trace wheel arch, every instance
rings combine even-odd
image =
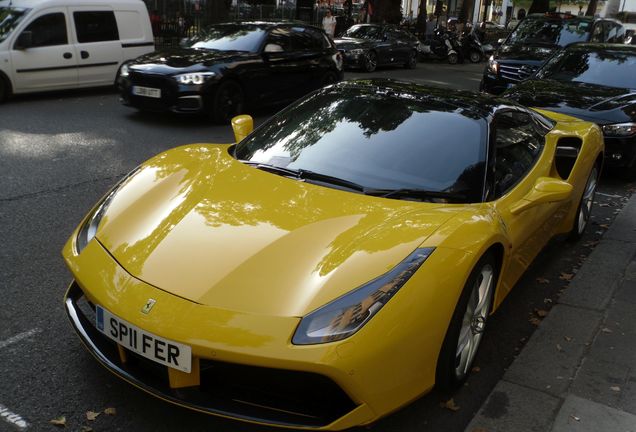
[[[0,70],[0,80],[5,86],[5,91],[4,95],[0,97],[0,103],[7,99],[8,97],[12,95],[13,90],[11,81],[7,74]]]

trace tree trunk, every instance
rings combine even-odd
[[[472,21],[472,16],[468,16],[472,13],[474,2],[474,0],[464,0],[461,8],[459,14],[458,19],[460,23],[464,23]]]
[[[376,0],[374,3],[375,8],[373,18],[374,22],[382,23],[395,24],[399,24],[401,20],[402,16],[400,9],[401,9],[401,0]]]
[[[597,0],[590,0],[587,10],[585,14],[587,16],[595,16],[597,7]]]

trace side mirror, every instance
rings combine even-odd
[[[282,46],[278,44],[269,43],[265,45],[263,53],[279,53],[284,51]]]
[[[537,179],[533,188],[526,196],[512,206],[510,210],[513,215],[519,214],[526,210],[541,204],[553,202],[564,201],[570,197],[573,189],[572,185],[564,181],[548,177],[541,177]]]
[[[17,39],[16,43],[15,44],[15,49],[22,50],[27,49],[33,46],[33,36],[32,31],[26,31],[22,32]]]
[[[497,44],[500,45],[504,43],[505,39],[506,38],[501,38],[497,40]]]
[[[249,115],[239,115],[232,118],[231,123],[236,141],[237,143],[241,141],[248,135],[253,131],[253,118]]]

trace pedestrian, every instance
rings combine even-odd
[[[330,9],[327,9],[324,17],[322,21],[322,26],[324,30],[327,34],[329,36],[333,39],[335,35],[336,21],[336,19],[332,14]]]

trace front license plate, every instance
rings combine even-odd
[[[108,337],[124,347],[146,358],[169,367],[188,373],[191,371],[191,347],[187,345],[172,341],[161,337],[146,331],[114,315],[107,310],[96,304],[96,325],[98,330]]]
[[[133,94],[140,96],[155,98],[161,98],[161,90],[162,89],[139,86],[133,86],[132,89]]]

